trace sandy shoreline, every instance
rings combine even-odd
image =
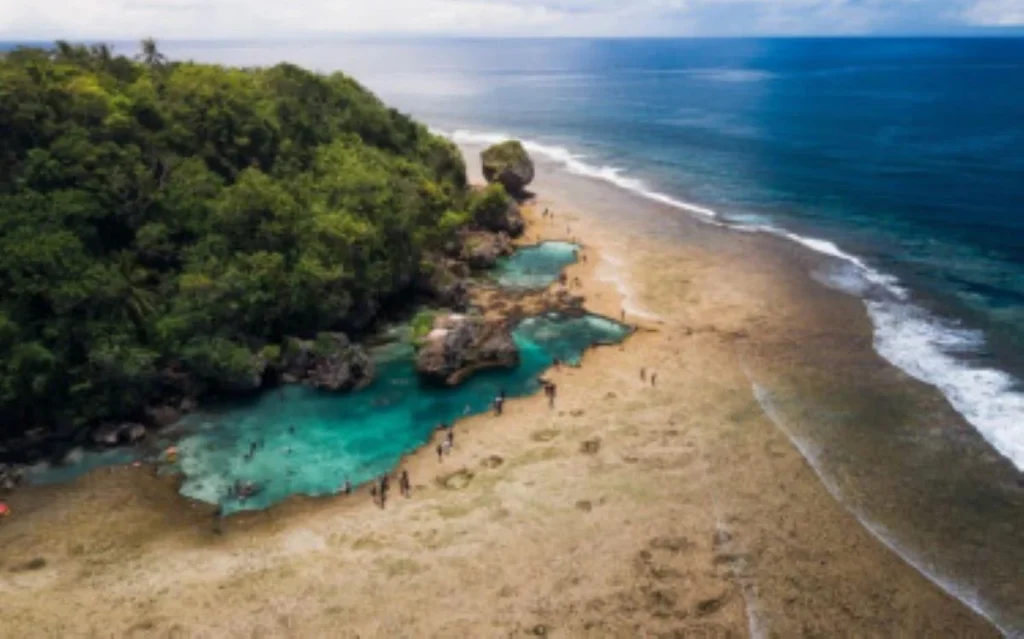
[[[780,273],[784,267],[743,246],[725,253],[693,243],[662,241],[573,209],[566,201],[541,198],[530,209],[526,241],[577,238],[588,260],[568,268],[568,279],[580,278],[588,310],[613,318],[626,306],[627,320],[642,328],[622,346],[588,350],[581,366],[548,373],[560,388],[553,411],[539,395],[510,401],[502,418],[482,414],[457,423],[455,452],[439,464],[430,444],[403,460],[415,486],[412,499],[393,498],[381,511],[363,489],[350,498],[295,499],[272,510],[230,518],[222,535],[212,533],[210,510],[179,499],[172,482],[132,468],[100,470],[71,485],[23,491],[10,500],[18,516],[0,525],[0,583],[6,635],[13,636],[702,636],[996,636],[995,628],[934,585],[873,537],[831,493],[752,391],[753,379],[777,389],[826,343],[870,343],[870,329],[852,300],[812,298]],[[640,379],[640,367],[658,374],[657,387]],[[556,212],[552,221],[538,215],[545,206]]]

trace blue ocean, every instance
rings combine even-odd
[[[522,138],[534,154],[573,173],[612,183],[688,214],[777,235],[840,259],[885,293],[867,301],[878,352],[909,374],[938,388],[1004,457],[1024,468],[1024,236],[1024,39],[861,39],[531,40],[383,40],[245,45],[172,45],[171,56],[253,65],[289,60],[318,70],[345,70],[392,103],[462,143],[487,143],[511,136]]]

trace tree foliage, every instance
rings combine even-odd
[[[269,69],[237,69],[168,60],[149,39],[135,58],[114,55],[106,44],[87,47],[58,42],[52,49],[19,48],[0,58],[0,314],[0,434],[13,435],[33,427],[62,429],[137,414],[167,387],[167,370],[183,372],[208,388],[229,387],[231,379],[250,373],[255,354],[273,352],[290,335],[308,336],[357,323],[357,316],[402,290],[415,277],[425,254],[442,245],[467,219],[465,169],[456,148],[390,108],[343,74],[319,75],[285,63]]]

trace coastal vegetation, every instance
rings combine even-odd
[[[166,59],[150,40],[135,58],[116,55],[105,44],[88,47],[59,42],[52,49],[20,48],[0,58],[0,334],[0,439],[14,440],[29,432],[68,437],[104,421],[142,419],[153,406],[174,405],[211,393],[255,390],[303,340],[333,348],[348,342],[329,334],[366,330],[386,304],[440,268],[438,255],[457,253],[463,227],[505,205],[508,196],[496,189],[470,194],[460,153],[452,144],[384,104],[345,74],[319,75],[285,63],[266,69],[236,69]]]

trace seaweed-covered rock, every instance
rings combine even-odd
[[[521,143],[515,139],[491,146],[482,152],[481,157],[484,176],[488,182],[497,182],[503,185],[510,194],[517,195],[522,195],[526,186],[533,180],[535,173],[534,163]]]
[[[477,370],[499,367],[515,367],[519,362],[519,351],[505,322],[486,319],[482,317],[456,314],[448,314],[436,317],[433,330],[425,337],[417,355],[416,365],[418,373],[427,380],[450,385],[456,385]]]

